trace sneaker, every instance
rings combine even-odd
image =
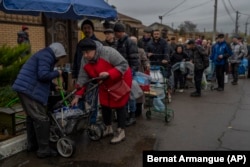
[[[233,85],[237,85],[237,82],[236,81],[232,81],[231,84]]]
[[[224,88],[219,87],[214,90],[220,91],[224,91]]]
[[[179,91],[177,92],[183,93],[185,91],[183,89],[179,89]]]
[[[111,144],[115,144],[121,142],[125,140],[125,133],[124,129],[118,128],[116,133],[115,134],[115,135],[110,142]]]
[[[195,92],[194,92],[189,95],[192,97],[200,97],[201,95],[201,93]]]
[[[103,137],[104,137],[108,136],[113,135],[113,130],[112,125],[108,125],[110,126],[106,126],[106,128],[103,132]]]

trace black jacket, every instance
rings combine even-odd
[[[171,63],[171,65],[173,65],[179,62],[182,62],[184,58],[186,62],[188,59],[188,57],[186,53],[185,52],[179,53],[175,52],[175,54],[174,52],[170,59]]]
[[[150,40],[147,46],[147,52],[150,53],[154,53],[152,54],[154,55],[150,56],[149,60],[151,61],[155,61],[159,62],[163,60],[165,60],[169,61],[168,45],[166,41],[163,39],[161,37],[158,41],[154,41],[153,39]]]
[[[136,44],[127,36],[127,35],[117,41],[117,51],[127,60],[130,67],[133,71],[138,71],[140,63],[139,61],[138,48]]]
[[[206,53],[205,49],[198,45],[196,45],[194,49],[191,49],[191,57],[190,57],[193,62],[195,69],[199,70],[204,69],[204,62],[206,58],[207,57],[208,57],[207,53]]]
[[[146,38],[142,37],[142,38],[138,40],[138,46],[139,48],[143,48],[145,52],[146,50],[147,52],[147,45],[151,39],[152,38]]]

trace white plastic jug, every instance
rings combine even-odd
[[[224,82],[225,84],[228,83],[228,74],[225,74],[224,77]]]
[[[152,78],[152,82],[158,82],[163,83],[164,82],[164,78],[160,70],[150,70],[150,77]]]

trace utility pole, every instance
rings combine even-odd
[[[246,21],[245,26],[245,37],[247,37],[247,31],[248,27],[247,29],[249,23],[248,22],[248,21],[250,17],[250,16],[249,16]]]
[[[213,41],[215,41],[215,37],[217,32],[216,33],[217,29],[216,31],[217,17],[217,12],[218,0],[215,0],[214,9],[214,19],[213,32]]]
[[[235,30],[235,34],[238,34],[238,30],[239,24],[238,26],[239,15],[239,11],[236,11],[236,19]]]
[[[247,27],[249,23],[247,21],[245,24],[245,38],[247,35]]]

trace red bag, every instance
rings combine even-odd
[[[129,93],[131,89],[124,80],[121,80],[117,82],[108,88],[107,89],[107,90],[109,94],[112,99],[112,100],[117,101],[118,101],[125,95]]]

